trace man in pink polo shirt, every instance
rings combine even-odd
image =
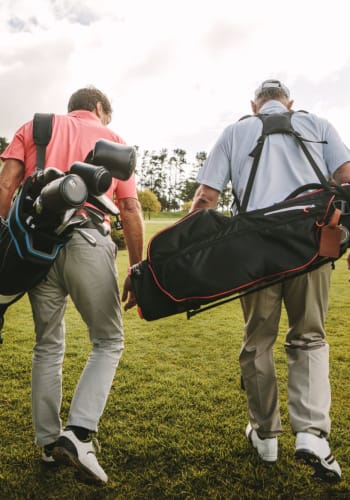
[[[115,264],[116,247],[109,235],[102,235],[95,227],[88,227],[83,230],[92,234],[97,246],[93,246],[76,230],[71,239],[61,251],[45,280],[29,292],[36,334],[32,370],[32,406],[36,443],[43,448],[42,455],[44,462],[70,462],[86,475],[88,479],[98,483],[107,483],[108,477],[96,459],[96,439],[91,436],[97,432],[99,422],[104,410],[116,369],[123,351],[124,341],[120,298]],[[107,127],[111,119],[112,109],[109,100],[102,92],[92,86],[75,91],[68,102],[68,115],[54,115],[51,142],[47,145],[45,166],[67,171],[74,161],[83,161],[100,138],[119,143],[125,142]],[[62,395],[62,369],[65,347],[65,329],[64,316],[69,295],[88,328],[92,349],[73,396],[66,426],[62,428],[60,415]],[[15,191],[24,180],[35,171],[36,157],[36,146],[32,139],[33,122],[30,121],[19,128],[10,144],[0,157],[5,162],[0,173],[0,215],[4,217],[8,214]],[[113,180],[107,195],[118,205],[131,265],[141,261],[143,250],[143,225],[142,214],[138,200],[134,175],[127,181]],[[126,310],[136,305],[130,279],[126,277],[122,297]]]

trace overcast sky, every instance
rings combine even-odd
[[[208,151],[223,128],[231,122],[250,112],[250,100],[256,87],[262,80],[272,77],[282,79],[290,89],[295,102],[294,108],[312,111],[328,119],[336,126],[344,141],[350,146],[350,57],[348,0],[296,0],[289,2],[278,0],[123,0],[2,0],[0,10],[0,94],[1,98],[0,135],[10,140],[18,127],[24,122],[30,120],[35,112],[65,113],[70,94],[78,88],[92,84],[104,91],[111,99],[114,111],[111,127],[131,145],[138,145],[141,150],[184,148],[190,157],[199,151]]]

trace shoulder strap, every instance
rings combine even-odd
[[[260,114],[254,115],[262,121],[263,125],[262,133],[256,145],[249,155],[253,157],[253,162],[241,206],[241,211],[246,211],[258,165],[265,140],[268,135],[279,133],[293,135],[302,149],[315,172],[323,187],[328,188],[329,185],[327,180],[317,165],[304,142],[325,143],[328,141],[316,141],[303,138],[300,133],[294,129],[291,123],[291,117],[294,111],[290,110],[284,113],[264,114]],[[300,112],[306,113],[304,110]]]
[[[45,160],[46,146],[50,141],[52,133],[52,123],[54,114],[50,113],[35,113],[33,120],[33,139],[37,147],[36,170],[43,170],[45,166]]]

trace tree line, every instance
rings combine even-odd
[[[180,148],[175,149],[170,152],[166,149],[162,149],[158,151],[145,150],[141,152],[138,146],[134,146],[137,152],[137,166],[135,171],[138,191],[140,196],[140,201],[144,211],[153,212],[161,211],[164,212],[174,212],[187,209],[191,202],[198,184],[196,178],[199,171],[207,157],[207,153],[203,151],[197,153],[193,161],[188,162],[186,151]],[[228,211],[232,202],[232,194],[229,186],[222,193],[219,202],[219,208],[224,211]],[[0,154],[7,147],[8,143],[5,137],[0,137]]]

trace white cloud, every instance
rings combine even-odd
[[[98,86],[110,96],[115,112],[111,126],[130,143],[139,145],[141,150],[180,147],[192,154],[209,148],[224,126],[250,111],[249,103],[255,87],[265,78],[276,77],[283,79],[291,89],[297,107],[320,113],[334,123],[349,144],[347,99],[350,75],[347,35],[347,0],[334,0],[331,4],[323,0],[295,1],[289,5],[276,0],[248,0],[241,2],[230,0],[218,0],[214,3],[195,0],[168,2],[160,0],[129,0],[125,2],[117,0],[35,0],[29,3],[24,0],[4,0],[0,20],[2,39],[0,50],[0,93],[2,97],[0,120],[0,135],[10,139],[18,126],[38,111],[65,113],[69,96],[76,88],[90,84]]]

